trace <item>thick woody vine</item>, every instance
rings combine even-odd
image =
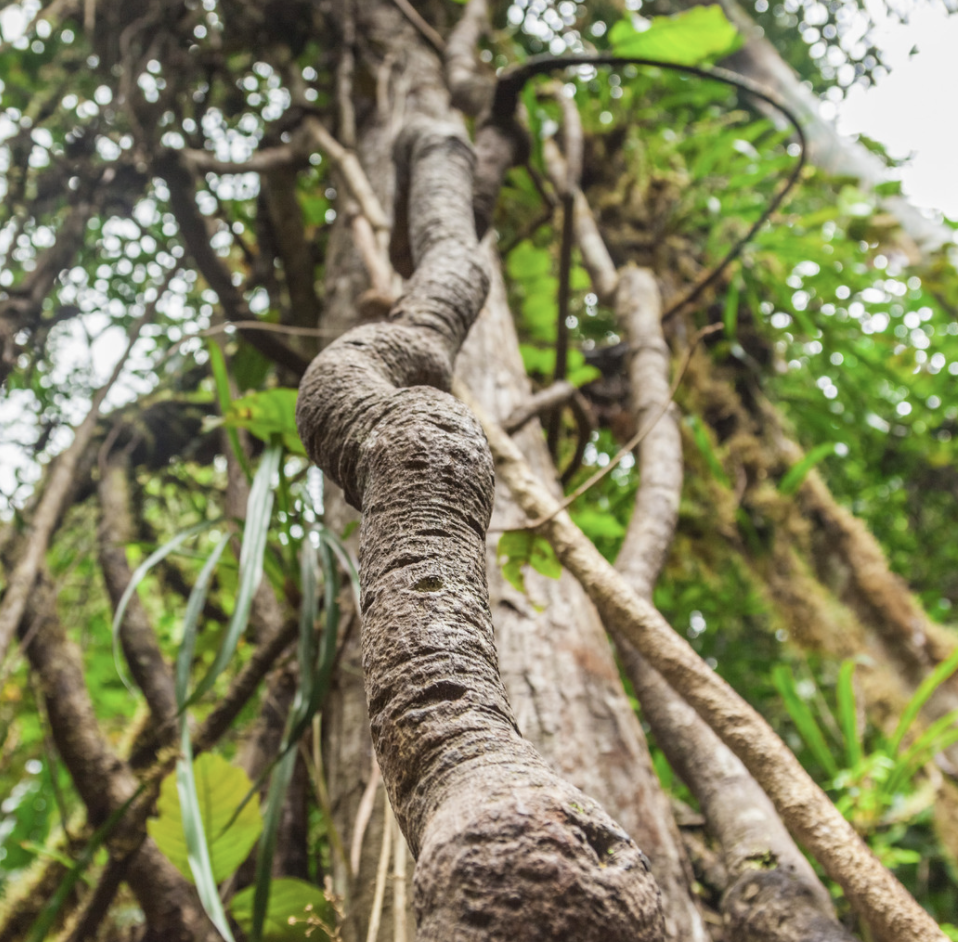
[[[413,269],[408,291],[394,306],[389,323],[355,328],[317,357],[302,383],[297,420],[308,453],[362,511],[361,550],[364,673],[374,744],[391,803],[417,863],[414,897],[421,939],[506,938],[655,939],[662,929],[659,896],[640,851],[597,805],[555,775],[516,730],[498,673],[485,578],[485,533],[492,507],[493,469],[488,447],[472,413],[448,394],[454,358],[485,298],[489,278],[477,261],[472,204],[473,156],[458,128],[420,118],[407,125],[396,147],[399,246]],[[562,901],[534,875],[544,866],[559,868],[566,895]]]

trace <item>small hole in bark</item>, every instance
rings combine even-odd
[[[468,693],[466,686],[449,681],[440,681],[422,689],[412,701],[413,706],[420,708],[436,703],[456,701]]]
[[[421,592],[434,592],[439,591],[443,586],[443,580],[437,576],[428,576],[419,580],[413,587],[414,591]]]
[[[571,822],[582,830],[585,838],[596,854],[599,860],[605,863],[609,855],[611,855],[621,840],[620,836],[588,820],[584,821],[579,817],[570,815]],[[573,808],[581,814],[583,810],[573,802]]]
[[[477,928],[487,928],[492,922],[492,915],[484,910],[473,909],[469,910],[464,913],[464,922]]]
[[[418,530],[416,534],[417,536],[443,538],[449,535],[447,531],[439,528],[428,528],[426,529]]]

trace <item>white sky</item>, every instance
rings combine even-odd
[[[950,219],[958,219],[958,14],[948,16],[942,4],[923,3],[917,6],[906,24],[893,22],[884,15],[884,3],[868,4],[875,18],[885,20],[874,33],[875,43],[883,51],[892,73],[870,88],[853,87],[838,108],[838,129],[845,134],[862,133],[885,144],[891,156],[899,159],[913,155],[908,165],[902,168],[903,191],[917,206],[942,210]]]

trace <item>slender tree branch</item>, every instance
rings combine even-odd
[[[155,316],[157,302],[162,295],[161,289],[155,301],[148,305],[144,313],[130,327],[127,346],[106,383],[93,396],[89,412],[76,430],[73,442],[57,457],[55,466],[47,483],[31,523],[31,533],[21,557],[9,577],[0,607],[0,664],[4,660],[9,646],[25,612],[28,600],[48,548],[50,539],[58,520],[66,507],[80,459],[94,435],[102,404],[110,390],[120,375],[143,326]]]
[[[792,841],[766,795],[737,758],[696,713],[687,705],[612,624],[611,631],[646,718],[671,765],[696,797],[711,832],[720,842],[729,879],[720,904],[734,936],[758,942],[796,942],[810,938],[850,942],[851,936],[835,921],[830,899],[808,862]],[[641,597],[650,602],[656,580],[665,563],[677,522],[682,486],[681,436],[674,408],[666,412],[640,447],[640,482],[633,514],[615,566]],[[661,328],[661,298],[652,272],[630,266],[618,272],[617,316],[636,350],[630,368],[633,409],[640,425],[648,414],[669,400],[669,353]]]
[[[442,58],[445,51],[445,42],[441,36],[418,12],[408,0],[392,0],[395,5],[436,52]]]
[[[571,408],[576,424],[576,446],[572,458],[560,475],[560,481],[564,486],[571,480],[581,466],[586,450],[596,426],[594,417],[588,402],[582,393],[577,388],[570,401]]]
[[[309,166],[308,153],[302,148],[295,146],[292,142],[279,146],[258,149],[245,160],[240,162],[219,160],[210,151],[191,149],[184,149],[179,152],[185,164],[194,172],[224,175],[254,173],[260,174],[283,169],[301,169]]]
[[[537,529],[550,521],[553,517],[566,509],[577,499],[607,475],[650,434],[659,420],[669,408],[676,392],[684,377],[693,354],[699,342],[707,335],[722,329],[721,323],[703,328],[693,336],[669,393],[669,398],[616,454],[608,463],[551,509],[548,516],[536,519],[526,524],[522,529]]]
[[[177,713],[176,700],[172,673],[159,648],[145,609],[138,595],[134,592],[125,610],[119,632],[121,644],[134,681],[143,693],[150,710],[155,728],[167,730],[165,740],[171,740],[174,730],[173,721]],[[119,454],[111,458],[101,456],[99,491],[101,522],[98,535],[100,566],[112,605],[115,609],[131,581],[132,574],[126,558],[125,545],[130,539],[128,463],[125,455]]]
[[[576,392],[576,387],[564,380],[552,384],[532,396],[512,412],[503,424],[504,429],[511,435],[516,433],[535,417],[561,406],[570,401]]]
[[[68,640],[56,614],[53,590],[46,580],[42,580],[29,601],[28,620],[39,620],[41,627],[25,652],[41,683],[57,748],[86,807],[89,821],[96,826],[102,824],[137,791],[137,782],[127,765],[114,755],[101,734],[85,683],[79,651]],[[137,851],[125,875],[150,923],[170,939],[193,939],[208,923],[190,886],[158,852],[151,841]],[[125,856],[124,842],[129,839],[127,829],[123,826],[107,841],[111,851]],[[21,621],[21,634],[26,634],[26,625]]]
[[[452,106],[471,116],[479,116],[490,104],[495,83],[493,76],[483,74],[476,60],[476,52],[480,39],[488,26],[488,0],[469,0],[459,21],[450,34],[445,49],[445,76],[452,98]]]
[[[156,160],[156,170],[165,178],[170,190],[170,206],[177,221],[186,247],[210,287],[216,292],[227,318],[236,323],[255,320],[241,292],[233,283],[231,273],[212,248],[206,221],[198,209],[195,201],[193,176],[186,162],[175,152],[169,151]],[[301,376],[308,364],[304,357],[267,333],[238,327],[242,338],[269,359],[287,368],[297,376]]]
[[[945,939],[935,922],[880,862],[762,717],[727,684],[693,650],[649,603],[638,596],[560,509],[551,495],[532,473],[518,449],[499,425],[479,416],[495,458],[497,471],[528,515],[546,520],[539,531],[548,539],[561,563],[582,583],[606,624],[616,625],[649,662],[696,711],[738,757],[768,795],[785,824],[844,891],[851,904],[883,942],[926,942]]]

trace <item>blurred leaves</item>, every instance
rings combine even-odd
[[[718,5],[696,7],[671,16],[655,16],[643,31],[638,30],[628,18],[621,19],[609,30],[609,39],[615,55],[656,59],[683,65],[696,65],[721,58],[734,52],[741,44],[741,38]]]

